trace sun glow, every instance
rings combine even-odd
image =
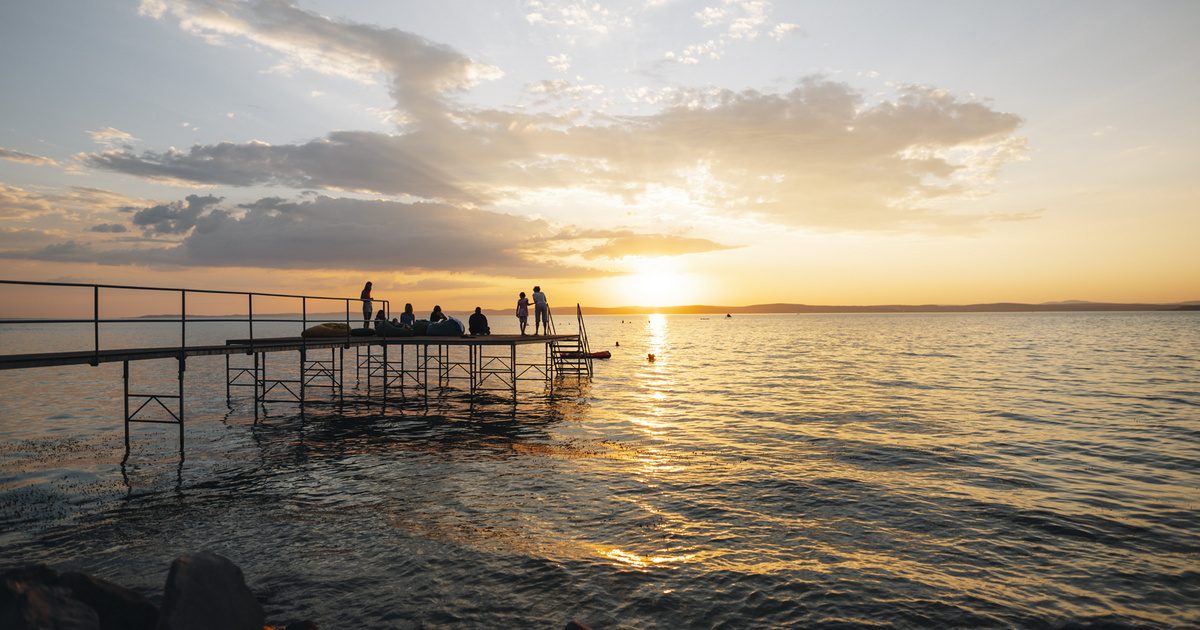
[[[617,298],[614,303],[642,306],[662,306],[688,304],[695,300],[695,283],[694,276],[678,269],[678,261],[662,257],[646,258],[631,258],[631,274],[617,279]]]

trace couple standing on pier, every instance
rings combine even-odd
[[[550,334],[549,313],[548,304],[546,296],[541,290],[540,286],[533,286],[533,303],[535,307],[535,335],[538,335],[539,325],[543,326],[543,334]],[[525,292],[520,292],[515,314],[518,320],[522,337],[526,335],[529,301],[526,297]]]

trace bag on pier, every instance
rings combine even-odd
[[[462,322],[453,317],[449,317],[448,319],[430,324],[427,330],[427,334],[431,336],[461,336],[464,332],[464,328]]]
[[[414,336],[414,331],[401,325],[394,324],[389,321],[381,321],[376,322],[375,332],[378,336],[385,337],[409,337]]]

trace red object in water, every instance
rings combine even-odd
[[[611,353],[608,351],[600,351],[588,353],[574,351],[569,352],[560,352],[559,356],[563,358],[583,358],[606,359],[611,358]]]

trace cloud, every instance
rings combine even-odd
[[[0,226],[0,249],[21,248],[39,247],[51,244],[56,241],[61,240],[62,236],[45,230],[21,228],[10,228]]]
[[[419,278],[403,288],[430,290],[477,287],[484,283],[473,277],[577,278],[607,276],[614,273],[569,262],[574,259],[616,258],[629,255],[669,256],[728,248],[712,241],[673,235],[640,234],[632,231],[582,231],[554,226],[545,221],[436,203],[410,203],[317,196],[300,202],[271,196],[236,206],[224,205],[218,197],[192,195],[184,200],[159,204],[131,213],[130,224],[183,238],[172,242],[147,239],[89,239],[85,233],[72,239],[26,243],[10,238],[0,250],[0,258],[125,265],[265,268],[274,269],[332,269],[386,271],[418,275],[434,272],[466,273],[468,278]],[[105,234],[125,232],[123,224],[98,224],[88,232]]]
[[[676,256],[688,254],[733,249],[733,247],[721,244],[707,239],[682,237],[673,235],[639,234],[627,232],[611,236],[602,244],[583,251],[582,256],[588,259],[605,258],[614,259],[630,256],[652,257],[659,256]]]
[[[583,37],[592,39],[605,37],[617,28],[628,28],[634,23],[629,15],[633,7],[611,7],[607,4],[590,1],[527,0],[525,19],[530,25],[556,29],[561,40],[573,44]]]
[[[123,265],[153,265],[295,269],[351,269],[393,271],[435,270],[506,276],[581,277],[602,275],[606,272],[547,261],[526,253],[537,251],[540,239],[552,237],[554,231],[545,222],[492,212],[460,208],[443,204],[361,200],[320,196],[304,202],[270,197],[232,208],[217,207],[219,198],[191,196],[185,200],[145,208],[133,214],[132,223],[160,233],[187,234],[182,240],[165,246],[106,248],[102,244],[77,239],[54,243],[37,249],[18,248],[0,252],[0,257],[11,258]]]
[[[38,166],[59,166],[58,162],[50,158],[22,152],[0,147],[0,159]]]
[[[1022,158],[1024,140],[1014,134],[1022,122],[1018,116],[930,87],[905,86],[890,98],[872,101],[847,84],[811,76],[787,92],[696,90],[674,93],[668,107],[648,116],[607,117],[585,124],[572,118],[488,110],[456,112],[456,124],[398,134],[335,132],[322,139],[298,145],[237,144],[195,145],[186,151],[142,152],[114,150],[83,156],[83,162],[99,168],[146,177],[238,186],[270,184],[293,187],[364,191],[481,206],[536,191],[587,189],[610,195],[620,203],[631,203],[650,188],[670,188],[717,215],[753,214],[781,224],[841,230],[956,229],[964,223],[954,217],[953,202],[987,193],[1000,167]],[[552,83],[546,91],[563,91],[571,85]]]
[[[715,37],[708,37],[705,41],[689,45],[677,51],[669,51],[664,54],[664,60],[689,65],[695,65],[706,59],[717,60],[723,57],[730,42],[755,40],[768,24],[773,5],[763,0],[725,0],[722,6],[712,6],[696,11],[693,15],[705,29],[718,31]],[[799,29],[798,25],[787,23],[777,23],[766,32],[777,41],[789,32]]]
[[[127,132],[111,127],[105,127],[98,130],[89,130],[87,133],[94,143],[107,147],[128,146],[139,140],[138,138]]]
[[[399,284],[392,284],[391,287],[393,291],[431,291],[456,290],[489,287],[493,284],[480,280],[462,280],[438,278],[426,278],[414,282]]]
[[[783,22],[785,23],[778,23],[771,29],[769,34],[772,39],[781,40],[789,34],[795,32],[803,33],[803,31],[798,24]]]
[[[126,225],[115,223],[102,223],[91,226],[88,231],[102,233],[124,233],[128,231]]]
[[[44,191],[18,187],[0,183],[0,219],[11,220],[32,220],[40,217],[73,215],[90,216],[97,213],[112,212],[131,204],[140,203],[141,200],[105,190],[85,187],[70,187],[62,190]]]
[[[465,89],[482,80],[496,78],[502,74],[497,68],[475,61],[449,47],[401,30],[332,19],[300,8],[290,0],[264,0],[245,2],[230,0],[143,0],[139,10],[144,15],[160,20],[168,14],[177,19],[182,29],[217,45],[226,45],[234,41],[244,41],[277,54],[283,59],[277,67],[285,71],[300,68],[370,84],[383,77],[397,106],[413,119],[434,123],[445,111],[444,97],[447,93]]]
[[[565,53],[554,56],[548,56],[546,60],[549,65],[558,72],[567,72],[571,66],[571,57]]]
[[[134,225],[142,228],[144,232],[151,234],[184,234],[195,226],[205,212],[211,209],[224,198],[213,196],[201,196],[193,194],[186,197],[184,201],[177,201],[166,204],[161,204],[137,210],[131,219]],[[105,231],[125,231],[122,229]]]
[[[470,182],[461,182],[459,172],[470,169],[470,161],[462,147],[447,144],[451,138],[439,138],[425,132],[415,132],[402,136],[365,132],[333,132],[325,138],[298,145],[273,146],[266,143],[195,145],[185,152],[172,149],[162,152],[146,151],[139,155],[129,150],[112,150],[83,156],[83,162],[94,167],[158,180],[234,186],[275,185],[297,188],[320,188],[410,195],[422,198],[470,202],[478,200],[469,192]]]

